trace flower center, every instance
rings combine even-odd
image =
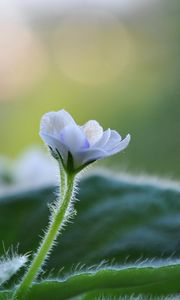
[[[93,145],[102,137],[103,133],[103,129],[99,124],[98,122],[94,120],[91,120],[89,121],[83,126],[82,127],[84,133],[90,145]]]

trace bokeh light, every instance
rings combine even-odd
[[[55,56],[55,61],[62,72],[71,79],[86,84],[93,84],[97,85],[116,78],[119,75],[123,73],[125,67],[130,63],[131,58],[133,52],[129,34],[123,23],[119,22],[118,18],[114,15],[106,10],[89,9],[82,9],[80,10],[72,11],[64,16],[54,34],[53,39],[53,44]]]
[[[38,82],[44,74],[46,69],[45,62],[45,54],[42,46],[40,41],[36,38],[34,33],[24,24],[16,22],[5,22],[2,24],[0,24],[0,42],[1,46],[0,63],[0,100],[13,99],[17,95],[25,90],[29,88],[33,88],[33,85],[38,83]]]
[[[180,61],[179,56],[180,40],[179,35],[180,25],[179,16],[180,8],[179,1],[158,0],[149,1],[145,0],[111,1],[100,0],[94,1],[36,1],[8,0],[1,2],[1,10],[0,39],[2,46],[0,57],[0,152],[3,156],[15,159],[22,151],[33,144],[42,145],[39,135],[39,120],[45,112],[64,108],[72,114],[79,124],[83,124],[89,119],[97,119],[106,128],[110,127],[118,130],[123,137],[129,132],[132,136],[132,141],[126,152],[120,156],[116,156],[101,163],[117,170],[127,170],[135,172],[145,172],[166,176],[179,177],[180,173],[179,156],[180,140],[176,137],[180,124],[179,79]]]

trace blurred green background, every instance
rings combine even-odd
[[[180,161],[179,157],[180,141],[179,135],[180,121],[180,105],[179,101],[180,91],[180,2],[176,0],[157,0],[83,1],[40,1],[22,1],[2,1],[0,12],[1,21],[0,26],[0,39],[1,43],[0,66],[0,154],[14,158],[32,144],[43,145],[38,135],[40,118],[45,112],[64,108],[72,114],[77,122],[81,124],[90,119],[97,119],[105,128],[110,127],[118,130],[123,137],[129,132],[132,136],[132,140],[130,145],[124,153],[102,162],[103,165],[110,166],[116,170],[124,170],[154,174],[179,178],[180,172]]]

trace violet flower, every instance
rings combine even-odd
[[[54,157],[58,159],[59,156],[66,170],[69,168],[75,171],[76,170],[81,169],[85,166],[95,161],[115,154],[125,149],[129,145],[130,137],[129,133],[123,140],[117,131],[109,129],[103,131],[103,129],[97,121],[91,120],[82,126],[78,125],[74,120],[70,114],[64,110],[61,110],[57,112],[49,112],[44,115],[41,120],[40,131],[40,135],[43,140],[49,147]]]

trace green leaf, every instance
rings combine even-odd
[[[180,274],[180,265],[168,265],[163,267],[159,264],[151,264],[151,262],[142,266],[138,266],[102,268],[95,270],[80,272],[70,276],[62,280],[46,280],[42,282],[34,284],[27,296],[27,300],[35,300],[33,299],[44,300],[48,299],[59,300],[72,299],[75,297],[79,297],[79,299],[86,299],[91,300],[98,299],[98,297],[106,296],[105,300],[110,297],[117,297],[127,295],[125,296],[144,294],[142,295],[161,296],[165,296],[173,293],[176,294],[180,292],[180,286],[179,282]]]
[[[81,181],[80,188],[79,200],[76,204],[77,215],[73,221],[73,224],[69,224],[63,233],[59,238],[58,244],[55,248],[45,269],[55,268],[57,270],[64,266],[66,271],[71,270],[73,264],[75,267],[78,263],[90,265],[99,263],[103,260],[110,260],[115,259],[115,263],[123,263],[128,256],[128,261],[134,261],[140,258],[167,257],[171,255],[180,256],[180,188],[175,184],[158,181],[154,182],[154,179],[139,179],[135,177],[122,176],[119,178],[107,175],[94,174]],[[55,188],[50,187],[21,192],[0,198],[0,235],[6,247],[20,243],[19,250],[23,253],[36,249],[39,243],[39,238],[48,222],[49,211],[47,205],[55,199]],[[1,252],[4,250],[0,247]]]
[[[179,283],[180,273],[180,265],[178,265],[179,261],[162,262],[149,262],[144,262],[144,265],[136,265],[109,267],[102,267],[92,270],[81,271],[61,279],[49,279],[38,283],[34,283],[26,297],[26,300],[47,300],[51,299],[56,300],[64,300],[68,299],[75,300],[113,299],[117,299],[124,296],[129,297],[132,295],[136,296],[143,295],[141,299],[158,299],[158,297],[165,297],[173,294],[176,295],[180,295],[180,287]],[[11,296],[11,292],[3,291],[5,292],[0,292],[0,299],[7,299],[7,295]]]
[[[115,296],[138,294],[144,294],[148,293],[151,295],[165,295],[171,293],[175,293],[179,292],[179,282],[176,276],[179,277],[180,273],[179,266],[178,269],[173,268],[170,273],[170,269],[142,269],[125,269],[121,271],[115,270],[105,270],[99,271],[94,274],[83,274],[72,277],[65,282],[49,282],[47,281],[40,284],[35,285],[32,290],[30,294],[29,300],[33,299],[37,296],[37,299],[49,299],[44,295],[49,295],[53,296],[53,299],[59,299],[61,294],[62,299],[67,299],[79,295],[87,294],[85,295],[90,299],[94,299],[102,295],[106,295],[106,297]]]
[[[180,251],[180,223],[179,219],[180,207],[180,189],[178,185],[161,181],[153,182],[152,179],[141,180],[135,177],[123,177],[119,178],[94,174],[81,181],[80,188],[80,193],[78,197],[81,201],[76,203],[76,208],[78,212],[73,224],[69,224],[52,254],[46,267],[47,271],[55,267],[50,278],[34,284],[28,295],[27,300],[35,299],[40,300],[53,299],[90,300],[117,299],[121,297],[142,294],[143,299],[149,299],[150,296],[157,300],[160,296],[180,295],[179,283],[180,269],[179,260],[162,260],[157,264],[157,258],[167,258],[171,255],[179,257]],[[20,242],[19,250],[26,252],[37,248],[42,230],[48,222],[48,209],[47,204],[52,202],[55,198],[54,187],[45,188],[21,192],[0,198],[0,235],[6,247]],[[111,261],[114,257],[116,265],[124,263],[122,267],[113,267],[114,263],[110,266],[102,264],[98,267],[88,268],[83,265],[89,266],[105,260]],[[56,271],[65,266],[64,274],[72,274],[60,279],[50,279],[55,277]],[[1,291],[0,300],[10,299],[10,291]],[[149,258],[147,262],[142,262],[143,258]],[[150,259],[156,257],[156,260]]]

